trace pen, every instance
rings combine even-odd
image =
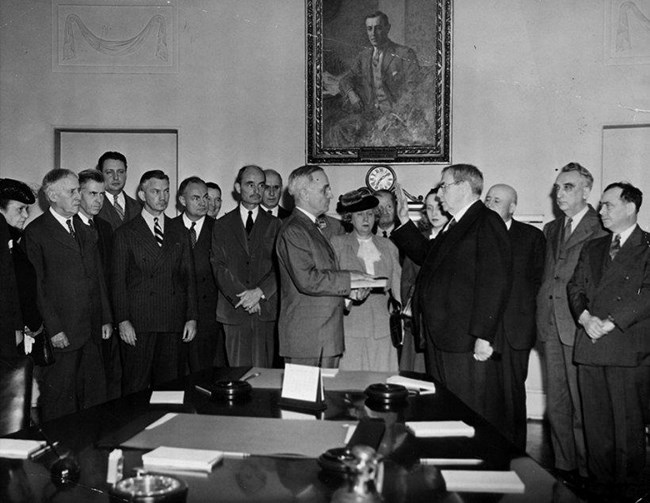
[[[195,385],[195,389],[199,392],[207,396],[212,396],[212,394],[209,390],[202,387],[198,385]]]
[[[55,442],[51,444],[47,443],[42,447],[30,454],[29,458],[30,460],[34,460],[47,452],[51,449],[55,449],[59,444],[60,443],[59,441],[55,441]]]
[[[260,372],[256,372],[252,374],[251,374],[243,379],[243,381],[247,381],[257,377],[261,375],[261,373]]]

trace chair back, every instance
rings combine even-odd
[[[15,358],[9,358],[1,357],[0,362],[0,437],[28,427],[30,423],[30,414],[32,390],[33,363],[30,358],[25,357]]]

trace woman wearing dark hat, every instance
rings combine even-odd
[[[27,257],[21,242],[23,229],[29,216],[29,208],[35,201],[35,197],[29,186],[22,182],[6,178],[0,180],[0,275],[3,279],[0,289],[0,356],[18,356],[17,344],[22,341],[22,329],[27,328],[26,333],[31,334],[39,333],[42,327],[42,319],[38,310],[36,300],[36,278],[34,270]]]
[[[388,289],[392,290],[393,295],[399,300],[401,271],[397,247],[388,239],[372,234],[376,216],[377,199],[366,187],[341,195],[336,209],[352,227],[352,233],[332,237],[332,245],[337,255],[340,269],[361,270],[369,274],[388,278]],[[397,350],[393,347],[390,336],[388,304],[388,292],[373,290],[366,300],[359,304],[349,305],[349,312],[344,319],[344,332],[345,350],[338,367],[345,370],[367,370],[395,372],[398,368]]]

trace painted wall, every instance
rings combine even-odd
[[[224,211],[234,207],[227,194],[237,169],[248,162],[279,170],[284,175],[305,162],[305,39],[304,0],[184,0],[178,2],[179,71],[174,74],[75,74],[52,72],[52,3],[47,0],[1,0],[0,5],[0,175],[37,183],[54,164],[54,127],[143,128],[179,129],[179,179],[194,174],[218,181],[224,189]],[[605,66],[605,12],[615,0],[465,0],[455,2],[454,13],[452,160],[476,164],[484,172],[487,186],[506,181],[519,191],[519,214],[544,214],[544,220],[552,219],[552,206],[548,196],[557,170],[569,161],[578,161],[591,170],[597,180],[591,202],[596,202],[601,188],[602,129],[603,125],[648,123],[650,70],[648,64]],[[398,178],[409,192],[423,193],[439,179],[440,166],[398,166]],[[363,185],[367,166],[334,166],[326,168],[336,194]],[[639,7],[650,13],[649,0],[638,0]],[[625,178],[625,166],[621,166],[619,178]],[[533,387],[539,388],[538,369]]]

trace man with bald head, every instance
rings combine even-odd
[[[246,165],[239,170],[234,186],[241,203],[233,210],[216,221],[213,228],[211,261],[219,292],[217,307],[217,319],[224,327],[227,360],[230,366],[250,366],[271,367],[275,351],[274,336],[278,307],[277,282],[277,271],[273,254],[276,237],[280,227],[280,220],[259,209],[266,183],[264,171],[257,165]]]
[[[508,301],[496,337],[496,350],[502,353],[501,378],[506,416],[506,429],[517,446],[524,450],[526,445],[526,394],[525,383],[527,376],[529,355],[536,339],[535,313],[536,309],[536,296],[540,286],[544,265],[545,238],[541,230],[513,219],[517,204],[517,193],[510,185],[498,184],[491,187],[487,193],[485,203],[488,208],[498,213],[505,223],[511,243],[512,257],[512,284]]]
[[[279,205],[282,198],[283,188],[283,182],[279,173],[272,169],[264,169],[265,179],[265,187],[262,196],[261,208],[273,216],[282,219],[287,217],[292,213]]]
[[[40,382],[40,395],[41,420],[46,421],[103,402],[106,398],[105,376],[100,353],[100,340],[110,338],[112,333],[111,313],[96,237],[90,229],[75,218],[80,206],[79,180],[73,172],[63,169],[56,169],[46,173],[41,188],[50,208],[27,226],[24,239],[27,255],[35,270],[37,281],[38,307],[42,316],[46,335],[51,339],[55,355],[55,364],[38,368],[37,378]]]

